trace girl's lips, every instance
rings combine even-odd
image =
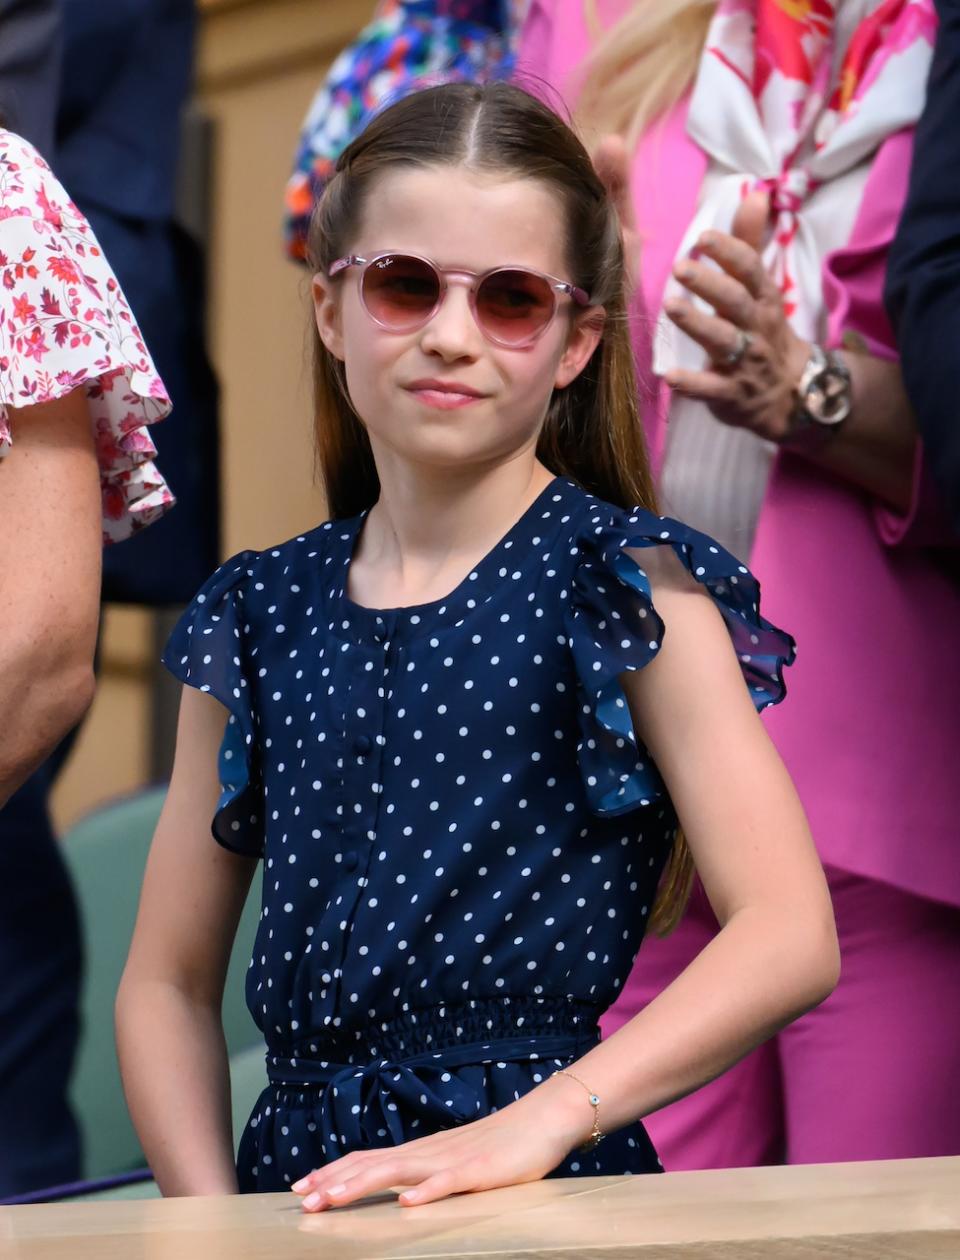
[[[424,405],[443,410],[455,409],[479,402],[483,400],[484,395],[463,393],[447,389],[439,389],[427,387],[412,387],[408,391]]]

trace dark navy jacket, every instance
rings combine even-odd
[[[60,74],[61,50],[61,15],[58,0],[0,0],[0,124],[26,138],[46,156],[51,154]]]
[[[905,383],[917,415],[929,462],[957,529],[960,533],[960,286],[960,0],[937,0],[940,24],[928,88],[927,104],[918,126],[907,202],[890,254],[885,297],[901,350]]]
[[[219,518],[216,387],[204,350],[202,261],[198,247],[176,221],[176,196],[183,110],[191,89],[196,16],[193,0],[63,0],[64,60],[54,162],[56,172],[93,227],[127,297],[174,406],[170,418],[151,432],[159,450],[158,463],[178,500],[173,511],[139,535],[104,552],[104,592],[107,599],[156,605],[186,603],[219,559]]]

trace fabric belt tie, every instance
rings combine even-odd
[[[267,1054],[267,1074],[273,1087],[326,1086],[314,1109],[329,1150],[355,1143],[360,1128],[368,1139],[381,1146],[388,1134],[393,1144],[407,1140],[411,1114],[428,1130],[465,1123],[486,1112],[485,1102],[473,1084],[454,1075],[455,1070],[463,1067],[556,1060],[569,1061],[588,1050],[583,1034],[503,1038],[457,1045],[396,1060],[378,1058],[365,1065],[336,1063],[314,1058],[283,1058]]]

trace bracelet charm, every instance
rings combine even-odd
[[[554,1075],[565,1075],[577,1082],[587,1092],[588,1100],[594,1111],[592,1131],[585,1142],[577,1149],[584,1153],[594,1150],[605,1135],[600,1127],[599,1118],[600,1098],[576,1074],[564,1069],[559,1069]]]

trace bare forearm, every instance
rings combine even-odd
[[[800,445],[797,451],[808,460],[869,492],[903,513],[910,505],[917,426],[904,388],[900,365],[865,354],[844,353],[843,357],[851,372],[852,410],[839,432],[807,450]]]
[[[124,1088],[130,1112],[154,1176],[165,1196],[207,1195],[237,1193],[237,1184],[233,1153],[228,1061],[219,1011],[209,1004],[193,1001],[173,986],[160,982],[123,982],[117,1002],[117,1043]]]
[[[54,748],[83,717],[93,697],[94,683],[91,648],[88,661],[73,666],[65,665],[53,676],[43,677],[32,671],[29,659],[0,665],[0,708],[6,733],[0,753],[0,806],[13,794]]]
[[[825,923],[819,932],[798,921],[795,931],[785,926],[783,914],[746,909],[733,916],[719,934],[659,996],[617,1032],[579,1060],[571,1069],[600,1096],[602,1127],[609,1132],[650,1113],[715,1078],[774,1033],[828,995],[837,980],[837,951],[832,925]],[[536,1110],[542,1104],[546,1123],[552,1108],[561,1108],[561,1123],[570,1122],[574,1142],[588,1134],[592,1114],[582,1090],[566,1078],[556,1077],[528,1095]]]

